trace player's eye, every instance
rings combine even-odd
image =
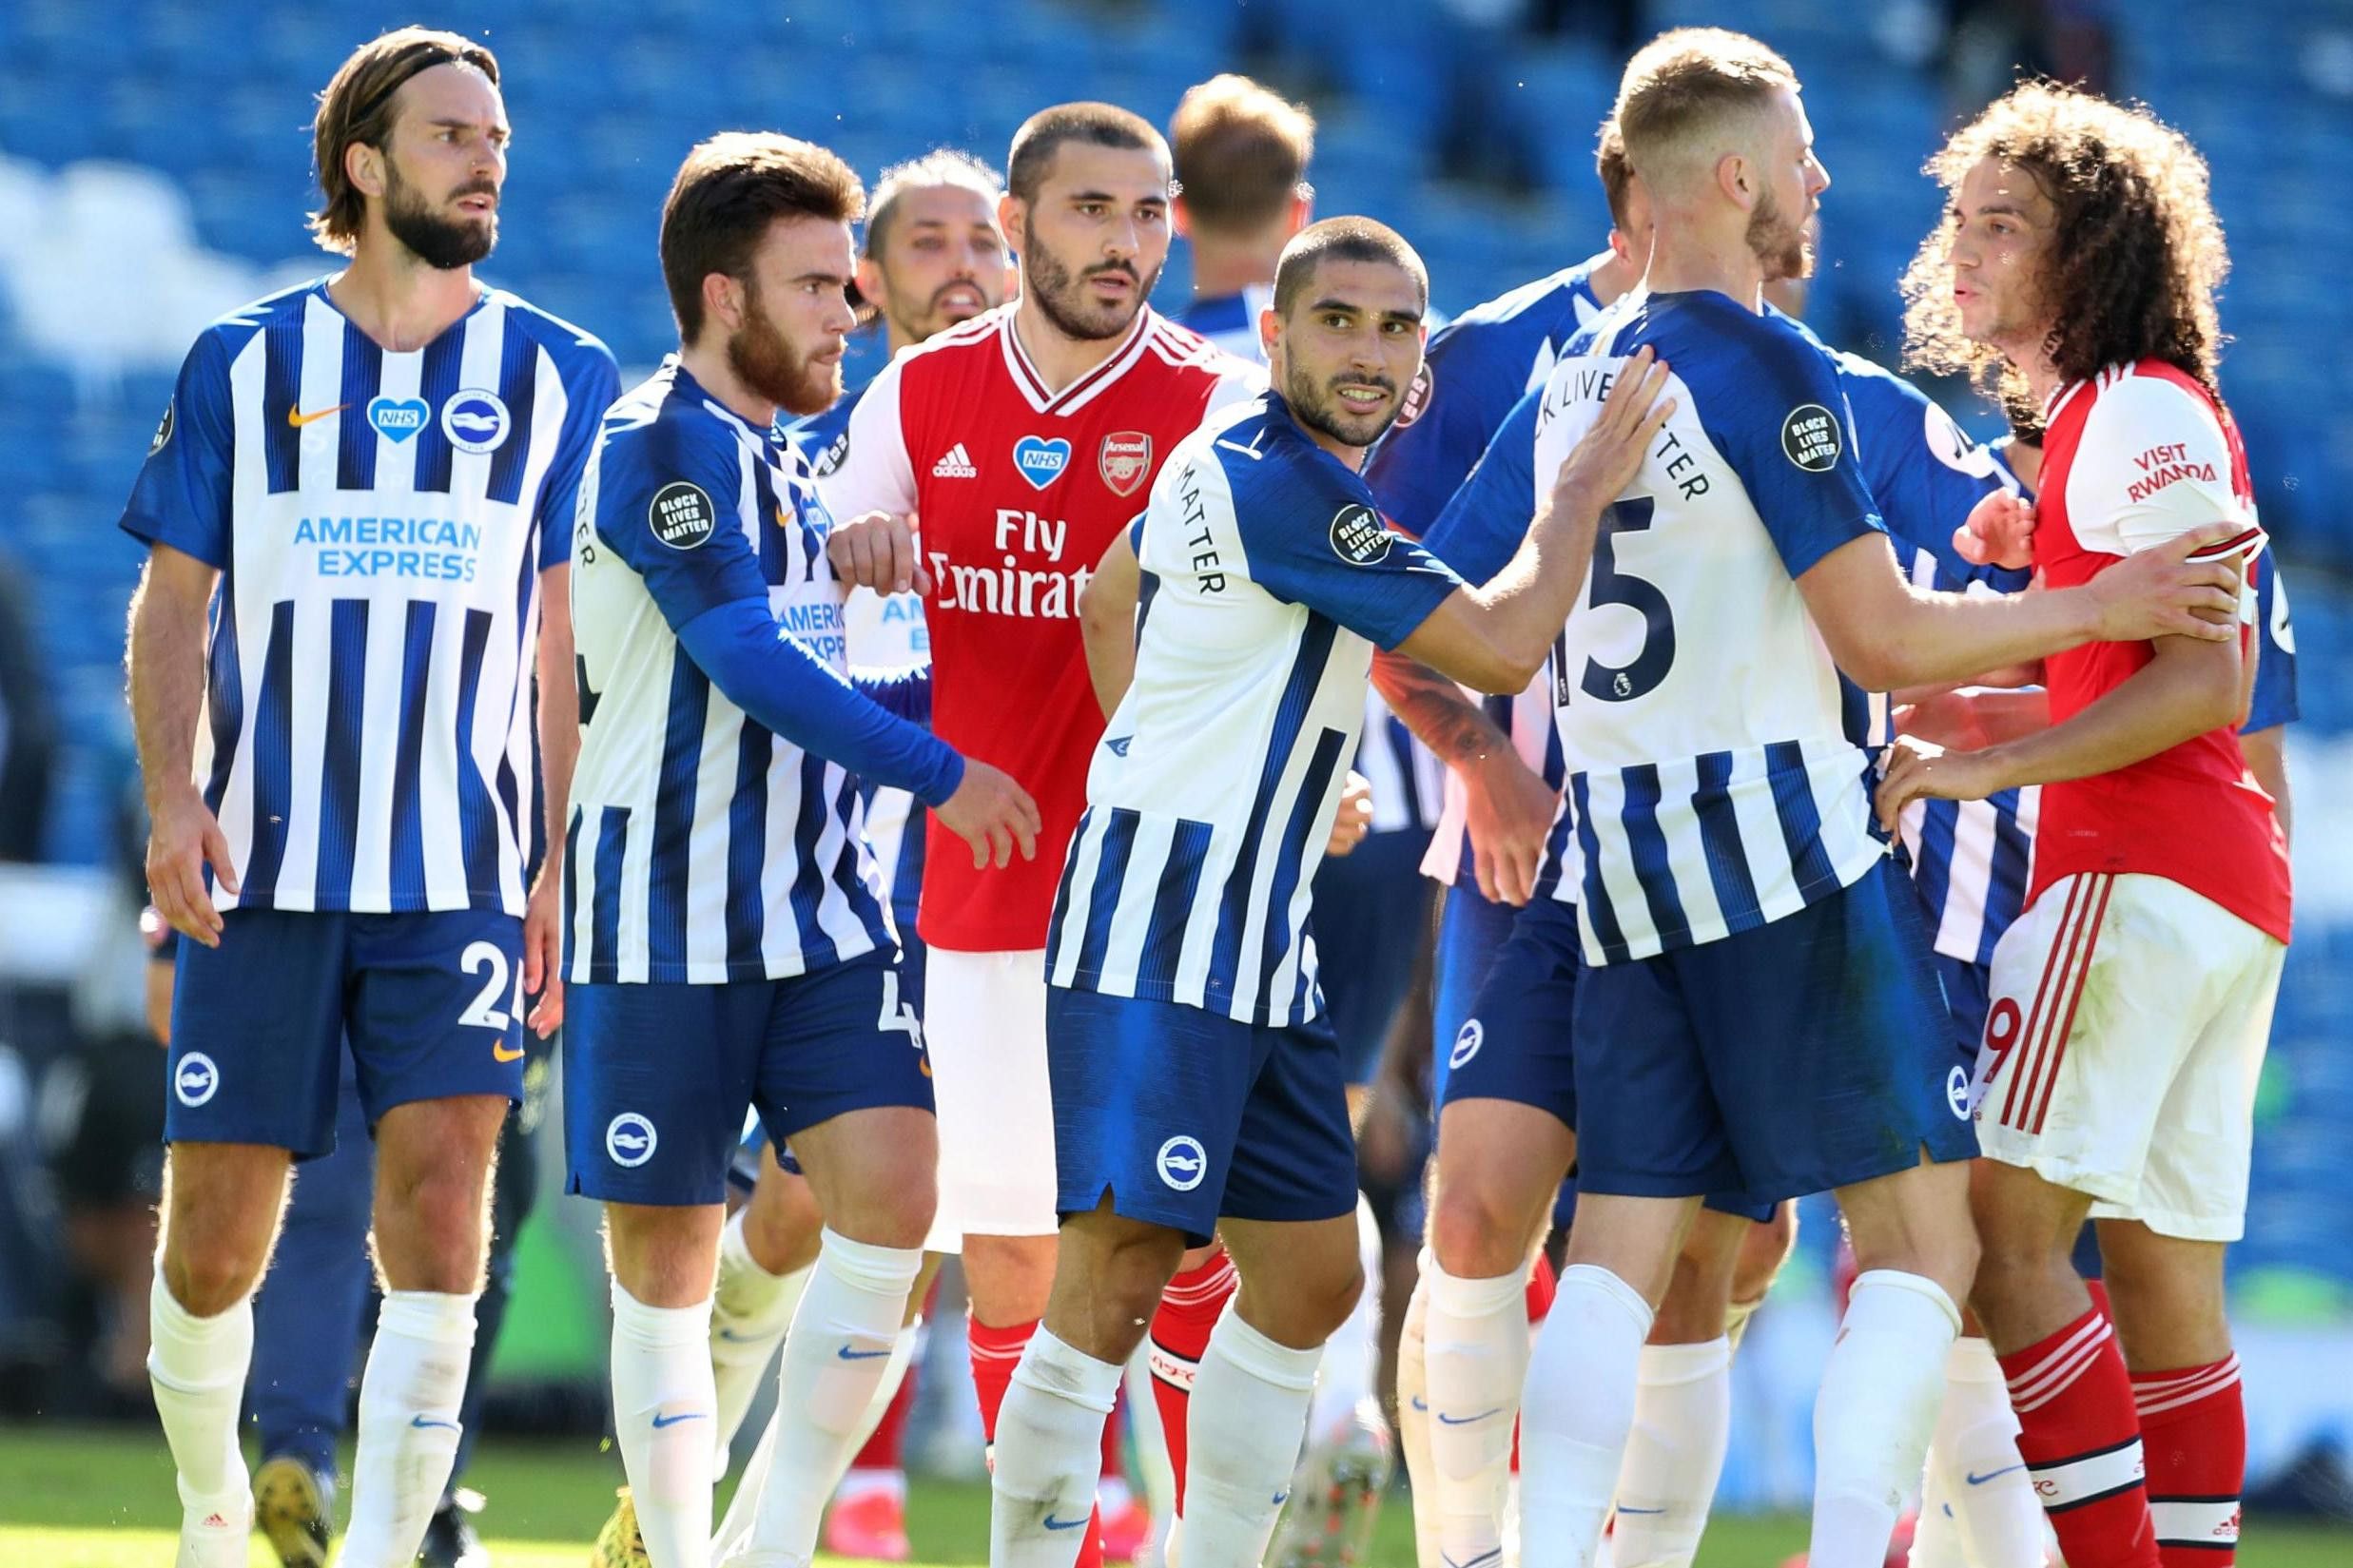
[[[944,249],[944,242],[935,237],[927,237],[913,241],[914,248],[922,252],[935,253]]]

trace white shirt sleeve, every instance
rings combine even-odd
[[[2209,404],[2175,383],[2154,376],[2128,375],[2101,391],[2087,417],[2066,485],[2066,514],[2074,534],[2087,550],[2123,556],[2157,546],[2214,521],[2243,523],[2254,536],[2229,553],[2256,554],[2263,543],[2252,513],[2234,494],[2231,455],[2224,431]]]
[[[846,448],[837,468],[818,480],[820,494],[832,517],[843,523],[873,511],[904,514],[915,511],[918,495],[902,416],[902,361],[895,359],[880,373],[853,410],[846,431]]]

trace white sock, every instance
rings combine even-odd
[[[2017,1446],[2019,1423],[2011,1406],[2003,1371],[1989,1344],[1980,1337],[1956,1339],[1946,1362],[1944,1397],[1930,1452],[1929,1479],[1954,1520],[1966,1560],[1975,1568],[2008,1568],[2014,1564],[2039,1565],[2045,1539],[2045,1518]],[[1925,1524],[1929,1511],[1925,1501],[1921,1512]]]
[[[1076,1349],[1040,1326],[1033,1335],[1015,1370],[999,1415],[993,1474],[989,1562],[992,1568],[1069,1568],[1078,1558],[1096,1502],[1103,1425],[1114,1406],[1122,1368]]]
[[[710,1307],[709,1357],[714,1375],[716,1415],[712,1436],[719,1458],[719,1473],[724,1473],[726,1458],[777,1347],[783,1340],[815,1264],[784,1275],[769,1274],[751,1255],[743,1236],[746,1210],[730,1217],[721,1235],[719,1270]]]
[[[883,1373],[865,1408],[853,1430],[853,1442],[849,1453],[853,1458],[872,1438],[907,1376],[918,1345],[922,1325],[920,1319],[901,1327],[885,1363]],[[853,1474],[899,1476],[900,1491],[904,1494],[904,1472],[894,1471],[845,1471],[845,1481]]]
[[[239,1416],[253,1346],[253,1317],[250,1295],[214,1316],[200,1318],[189,1313],[170,1293],[159,1268],[150,1291],[150,1350],[146,1361],[156,1405],[178,1472],[178,1490],[189,1525],[200,1525],[215,1516],[242,1536],[252,1513],[250,1480],[240,1444]]]
[[[1402,1452],[1409,1479],[1414,1526],[1417,1568],[1442,1568],[1439,1539],[1436,1463],[1431,1448],[1428,1393],[1426,1338],[1431,1275],[1436,1268],[1432,1252],[1425,1247],[1420,1255],[1420,1271],[1401,1323],[1398,1354],[1396,1404]]]
[[[460,1434],[459,1414],[476,1330],[476,1294],[393,1290],[385,1293],[360,1386],[350,1522],[338,1562],[344,1568],[410,1568],[421,1545],[423,1533],[449,1480]]]
[[[1322,1348],[1297,1349],[1279,1345],[1243,1321],[1230,1300],[1208,1339],[1189,1406],[1188,1468],[1184,1504],[1186,1553],[1193,1562],[1212,1568],[1257,1564],[1265,1553],[1296,1463]]]
[[[1425,1334],[1430,1450],[1434,1464],[1435,1497],[1441,1551],[1453,1568],[1471,1568],[1500,1556],[1514,1434],[1531,1351],[1527,1317],[1527,1281],[1524,1271],[1485,1278],[1457,1278],[1434,1264],[1427,1278],[1429,1303]]]
[[[1947,1495],[1945,1470],[1933,1444],[1926,1464],[1915,1525],[1907,1558],[1907,1568],[1972,1568],[1961,1537],[1957,1517]],[[2026,1558],[2010,1564],[1987,1564],[1984,1568],[2040,1568],[2034,1558]]]
[[[1382,1243],[1370,1202],[1360,1193],[1356,1213],[1365,1286],[1352,1311],[1326,1344],[1308,1424],[1315,1442],[1353,1424],[1364,1403],[1372,1397],[1378,1377],[1381,1318]]]
[[[1960,1326],[1959,1311],[1939,1286],[1925,1277],[1894,1270],[1871,1270],[1858,1275],[1819,1385],[1814,1422],[1817,1468],[1809,1568],[1879,1568],[1906,1496],[1919,1476],[1944,1388],[1946,1360]]]
[[[860,1444],[859,1431],[890,1360],[899,1350],[904,1305],[923,1260],[921,1249],[891,1249],[850,1240],[828,1228],[823,1233],[820,1254],[788,1332],[779,1376],[777,1435],[757,1514],[755,1539],[759,1549],[805,1559],[814,1551],[824,1508]]]
[[[1523,1554],[1529,1568],[1587,1568],[1594,1562],[1634,1419],[1641,1351],[1653,1323],[1653,1311],[1635,1288],[1603,1267],[1575,1264],[1563,1271],[1555,1302],[1536,1341],[1522,1408]]]
[[[1729,1434],[1731,1345],[1726,1337],[1697,1345],[1645,1345],[1641,1354],[1634,1424],[1618,1481],[1614,1553],[1619,1568],[1688,1568],[1697,1551],[1725,1457]]]
[[[612,1385],[616,1433],[648,1556],[654,1568],[701,1568],[710,1561],[713,1449],[707,1430],[716,1404],[710,1355],[711,1304],[668,1308],[646,1306],[616,1281],[613,1284]]]

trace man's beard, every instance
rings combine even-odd
[[[910,342],[921,342],[994,307],[972,279],[954,279],[943,284],[916,310],[906,310],[906,297],[891,281],[886,268],[883,273],[884,318]],[[970,289],[980,301],[979,308],[968,314],[952,316],[941,302],[943,296],[956,289]]]
[[[1130,327],[1158,281],[1159,270],[1142,278],[1131,264],[1123,262],[1103,263],[1076,274],[1036,241],[1034,228],[1024,218],[1021,253],[1024,269],[1024,288],[1049,320],[1063,335],[1076,340],[1098,341],[1122,336]],[[1089,304],[1082,292],[1089,278],[1114,272],[1127,276],[1135,285],[1131,300],[1125,304]]]
[[[1815,261],[1814,248],[1804,221],[1789,222],[1769,191],[1763,193],[1748,223],[1744,241],[1762,265],[1766,281],[1803,280],[1812,276]]]
[[[1359,449],[1370,447],[1393,422],[1402,406],[1395,397],[1396,387],[1387,377],[1352,376],[1345,378],[1352,382],[1381,387],[1392,396],[1379,416],[1352,413],[1309,374],[1287,367],[1281,391],[1295,419],[1343,444]]]
[[[496,208],[484,221],[452,220],[432,210],[417,188],[401,179],[395,165],[386,158],[385,222],[390,233],[429,266],[445,271],[469,266],[490,256],[497,239]],[[479,181],[452,193],[451,201],[474,194],[496,195],[496,186]]]
[[[821,366],[796,351],[761,304],[756,288],[747,286],[745,324],[727,339],[727,357],[731,371],[751,392],[793,416],[807,416],[825,412],[839,398],[843,385],[840,362]]]

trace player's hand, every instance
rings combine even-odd
[[[214,815],[191,785],[172,793],[153,811],[145,869],[155,909],[173,929],[209,947],[218,947],[225,923],[204,884],[204,870],[209,864],[217,883],[232,895],[239,890],[238,877],[225,838]]]
[[[917,520],[916,515],[872,512],[835,527],[827,537],[827,552],[838,579],[884,594],[913,590],[921,596],[929,596],[933,583],[922,564],[916,541]]]
[[[1358,845],[1370,830],[1373,812],[1373,797],[1370,781],[1352,769],[1348,772],[1326,852],[1328,857],[1345,857]]]
[[[1466,824],[1472,847],[1475,873],[1480,891],[1489,901],[1523,907],[1531,900],[1546,843],[1559,806],[1559,795],[1512,750],[1495,752],[1459,770],[1466,789]]]
[[[1952,537],[1955,552],[1974,566],[1993,565],[2013,570],[2024,570],[2032,565],[2032,540],[2036,521],[2033,504],[2019,494],[1999,489],[1982,497]]]
[[[2151,549],[2138,552],[2092,578],[2083,590],[2090,595],[2099,614],[2097,641],[2140,642],[2165,635],[2185,635],[2210,641],[2227,641],[2237,636],[2243,562],[2237,557],[2207,561],[2190,561],[2190,555],[2245,532],[2244,525],[2215,522]]]
[[[1875,803],[1880,824],[1892,836],[1896,833],[1903,809],[1913,801],[1920,799],[1982,800],[2007,786],[1994,753],[1987,751],[1950,750],[1918,737],[1899,735],[1887,750]]]
[[[963,778],[954,794],[935,810],[939,821],[972,846],[975,869],[1009,866],[1016,849],[1024,861],[1036,859],[1036,842],[1043,827],[1035,801],[1009,775],[984,763],[967,758]]]
[[[1670,368],[1645,345],[1622,367],[1592,425],[1565,458],[1555,478],[1555,497],[1574,497],[1589,511],[1615,501],[1636,475],[1655,436],[1677,406],[1674,397],[1662,397]]]
[[[525,996],[537,997],[525,1022],[542,1041],[550,1037],[563,1022],[564,1011],[562,970],[563,931],[560,897],[561,868],[554,860],[544,862],[529,897],[524,920],[523,985]]]

